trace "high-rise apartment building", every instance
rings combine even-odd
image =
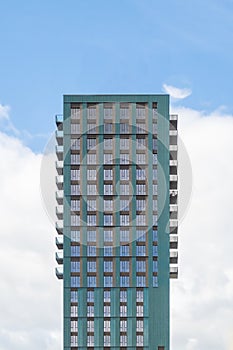
[[[63,264],[63,270],[56,269],[57,278],[63,279],[64,293],[64,350],[105,349],[128,349],[169,350],[169,279],[177,276],[177,120],[177,116],[169,116],[169,95],[65,95],[63,117],[57,117],[57,184],[58,190],[56,194],[58,205],[56,209],[58,220],[56,226],[58,234],[56,241],[57,247],[64,252],[56,254],[58,264]]]

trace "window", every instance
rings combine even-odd
[[[113,215],[104,215],[104,226],[112,226],[113,224]]]
[[[80,200],[71,200],[71,210],[74,211],[80,211]]]
[[[110,317],[110,306],[108,305],[104,305],[104,317]]]
[[[87,338],[87,346],[94,346],[94,336],[92,335],[88,335]]]
[[[75,229],[75,231],[71,230],[71,242],[80,242],[80,231],[76,231]]]
[[[137,153],[136,156],[136,163],[139,164],[145,164],[146,162],[146,155],[143,153]]]
[[[157,180],[157,169],[153,168],[153,180]]]
[[[87,331],[90,332],[94,332],[94,321],[92,320],[88,320],[87,323]]]
[[[79,226],[80,224],[80,215],[71,215],[71,226]]]
[[[71,272],[80,272],[80,261],[71,261]]]
[[[87,248],[87,256],[96,256],[96,246],[92,245],[88,245]]]
[[[136,123],[136,133],[139,134],[143,134],[147,131],[146,130],[145,131],[146,127],[145,123]]]
[[[146,173],[144,169],[136,169],[136,179],[139,180],[145,180],[146,178]]]
[[[129,256],[129,246],[127,245],[124,245],[120,246],[120,256]]]
[[[96,226],[96,215],[87,215],[87,225],[90,226]]]
[[[146,185],[144,184],[136,184],[136,194],[139,195],[146,195]]]
[[[104,195],[112,195],[113,193],[113,185],[104,185]]]
[[[129,117],[129,105],[127,104],[122,103],[120,106],[120,118],[123,119],[128,119]]]
[[[120,242],[129,242],[129,231],[127,230],[120,230]]]
[[[137,287],[145,287],[146,285],[146,277],[144,276],[136,276],[136,281]]]
[[[71,170],[71,180],[80,180],[80,169],[74,169],[76,170],[72,169]]]
[[[126,302],[127,302],[127,291],[125,290],[122,291],[121,289],[120,294],[120,301],[121,303]]]
[[[112,285],[113,277],[111,276],[104,276],[104,287],[112,287]]]
[[[139,302],[143,302],[143,290],[137,290],[136,295],[136,301]]]
[[[111,138],[106,138],[108,139],[104,139],[104,150],[112,150],[113,146],[113,139]]]
[[[146,225],[146,215],[140,214],[141,215],[136,215],[136,225],[138,226],[142,226]]]
[[[125,305],[120,305],[120,316],[123,317],[127,317],[127,306]]]
[[[120,215],[120,225],[123,226],[129,226],[129,215]]]
[[[96,195],[96,191],[97,193],[96,189],[96,185],[90,184],[88,184],[87,187],[87,194],[90,195]]]
[[[146,261],[144,260],[137,260],[136,263],[136,271],[139,272],[146,272]]]
[[[158,239],[158,234],[157,230],[153,230],[153,240],[155,243]]]
[[[153,256],[156,257],[158,256],[158,246],[153,245]]]
[[[89,231],[88,229],[87,234],[87,241],[90,242],[96,242],[96,231]]]
[[[128,150],[129,148],[129,139],[127,138],[121,138],[120,141],[120,150]]]
[[[141,105],[137,104],[136,107],[136,118],[145,118],[146,110],[144,105]]]
[[[158,272],[158,261],[157,260],[153,260],[153,272]]]
[[[143,317],[143,305],[137,305],[136,308],[136,316],[139,317]]]
[[[129,169],[120,169],[120,180],[129,180]]]
[[[92,302],[93,304],[94,300],[94,291],[87,291],[87,302],[90,302],[88,303]]]
[[[92,305],[88,305],[87,308],[87,317],[94,317],[94,306]]]
[[[77,317],[78,315],[78,307],[76,306],[71,306],[71,317]]]
[[[80,287],[80,276],[72,276],[71,279],[71,287]]]
[[[113,209],[113,201],[111,200],[104,200],[104,211],[112,211]]]
[[[71,134],[80,134],[80,124],[71,124]]]
[[[136,345],[139,346],[143,346],[143,335],[137,335],[136,338]]]
[[[138,246],[136,246],[136,255],[139,256],[145,256],[146,254],[146,246],[142,245]]]
[[[108,335],[104,335],[104,346],[110,346],[110,336]]]
[[[71,195],[80,195],[80,185],[71,185]]]
[[[144,330],[143,324],[143,320],[137,320],[136,327],[136,331],[139,332],[143,332]]]
[[[146,235],[144,230],[137,230],[136,233],[137,237],[137,241],[140,242],[145,242],[146,238]]]
[[[104,272],[112,272],[113,270],[113,262],[111,261],[104,261]]]
[[[113,178],[113,170],[111,169],[104,169],[104,180],[112,180]]]
[[[120,323],[120,332],[127,332],[127,320],[121,320]]]
[[[71,108],[71,119],[80,119],[80,113],[81,115],[80,107],[76,108]]]
[[[157,200],[153,200],[153,211],[157,211],[158,210],[157,205]]]
[[[113,256],[113,247],[109,246],[105,246],[104,249],[104,256]]]
[[[71,328],[71,332],[77,332],[78,330],[78,322],[76,321],[71,321],[70,328]]]
[[[113,115],[113,111],[112,107],[104,107],[104,119],[112,119]]]
[[[87,261],[87,272],[96,272],[96,261],[94,261],[90,260],[92,261]]]
[[[120,264],[120,272],[129,272],[129,261],[125,260],[122,261],[121,259]]]
[[[153,195],[157,195],[158,186],[153,184]]]
[[[104,332],[110,332],[110,320],[104,320]]]
[[[138,200],[137,198],[136,203],[136,210],[139,211],[145,211],[146,207],[146,201],[143,199]]]
[[[104,303],[110,302],[111,300],[111,294],[109,290],[105,291],[104,292]]]
[[[96,287],[96,276],[87,276],[87,287]]]
[[[94,169],[88,169],[87,172],[87,178],[88,180],[92,180],[92,181],[96,180],[96,170]]]
[[[129,154],[127,153],[121,153],[120,156],[120,164],[129,164]]]
[[[127,123],[120,123],[120,133],[122,134],[129,133],[129,124]]]
[[[153,127],[152,125],[153,130],[153,134],[157,134],[158,128],[157,123],[155,122],[153,122]]]
[[[87,164],[96,164],[96,154],[87,154]]]
[[[123,346],[127,346],[127,336],[125,335],[120,335],[120,345]]]
[[[71,291],[71,302],[73,303],[77,303],[78,301],[78,292],[76,291]]]
[[[78,340],[77,335],[72,335],[71,338],[71,347],[79,345],[78,344]]]
[[[158,147],[157,140],[156,138],[153,138],[153,151],[157,151]]]
[[[95,119],[96,117],[96,106],[92,105],[94,106],[88,106],[87,111],[87,117],[91,119]]]
[[[157,226],[158,215],[157,217],[157,215],[153,215],[153,226]]]
[[[113,131],[113,127],[112,123],[104,123],[104,133],[112,133]]]
[[[112,164],[113,162],[113,155],[109,153],[105,154],[104,155],[104,164]]]
[[[94,138],[87,138],[87,149],[90,150],[96,147],[96,139]]]
[[[87,200],[87,211],[96,211],[96,200],[92,199],[91,200]]]
[[[80,150],[80,139],[71,139],[71,150]]]
[[[80,164],[80,154],[71,154],[70,159],[71,164]]]
[[[80,246],[71,246],[71,257],[79,257],[80,255]]]
[[[95,134],[96,132],[96,123],[88,123],[87,126],[87,130],[88,134]]]
[[[120,210],[123,211],[129,211],[129,200],[127,200],[123,199],[125,200],[120,200]]]
[[[129,185],[127,184],[121,184],[120,187],[120,195],[129,195]]]
[[[137,141],[136,148],[136,149],[140,149],[144,150],[146,146],[146,139],[144,138],[137,138],[136,143]]]
[[[110,230],[104,230],[104,241],[107,242],[112,242],[113,240],[113,232]]]
[[[158,276],[153,276],[153,287],[158,287]]]
[[[153,165],[157,165],[157,154],[153,154]]]

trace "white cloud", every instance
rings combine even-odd
[[[0,288],[1,292],[0,305],[0,350],[39,350],[43,349],[50,350],[58,350],[61,346],[61,283],[56,279],[54,271],[56,263],[54,258],[55,250],[54,238],[56,234],[43,209],[40,194],[40,173],[41,155],[37,155],[27,148],[16,138],[0,133],[0,171],[1,175],[0,188],[1,197],[0,206],[1,218],[0,245]]]
[[[233,331],[233,321],[232,317],[233,303],[233,282],[232,249],[233,242],[232,227],[232,203],[233,191],[232,187],[233,167],[231,160],[233,152],[232,136],[233,130],[233,117],[224,113],[219,110],[207,115],[203,112],[181,107],[177,107],[171,112],[179,114],[179,132],[187,148],[191,161],[193,173],[193,190],[192,201],[188,212],[180,227],[179,234],[179,280],[171,282],[172,330],[172,350],[191,349],[231,350],[230,342]],[[181,177],[182,175],[182,159],[178,159],[181,166]]]
[[[181,100],[179,99],[184,99],[192,94],[192,90],[187,88],[179,88],[171,85],[163,84],[163,88],[164,92],[165,92],[171,96],[171,98]]]

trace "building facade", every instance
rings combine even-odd
[[[64,350],[89,349],[128,349],[169,350],[169,280],[177,276],[177,116],[169,116],[169,95],[65,95],[63,117],[57,116],[57,164],[57,218],[56,229],[58,233],[56,240],[57,247],[63,251],[56,254],[57,263],[64,266],[56,270],[57,278],[63,279],[64,309]]]

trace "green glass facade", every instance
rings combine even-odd
[[[176,269],[171,270],[170,263],[177,263],[177,254],[171,253],[171,248],[178,248],[175,236],[177,229],[177,121],[174,115],[170,124],[169,95],[64,95],[63,120],[57,122],[59,130],[57,140],[62,150],[62,160],[57,164],[58,174],[62,174],[59,190],[63,189],[58,210],[60,222],[56,229],[63,238],[62,243],[57,242],[58,247],[63,249],[63,256],[58,262],[63,264],[63,272],[56,275],[63,279],[64,291],[64,350],[89,349],[144,349],[169,350],[169,285],[170,277],[176,276]],[[172,168],[172,180],[170,173]]]

